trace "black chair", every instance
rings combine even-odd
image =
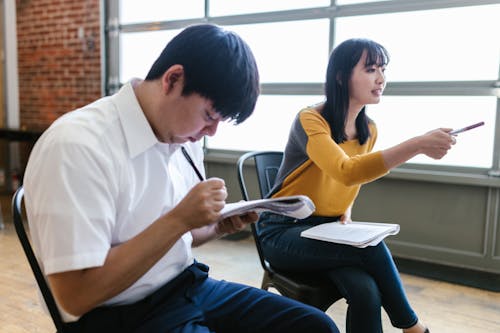
[[[265,259],[258,235],[259,233],[257,224],[251,224],[252,233],[264,273],[262,281],[261,289],[267,290],[271,287],[275,288],[281,294],[288,297],[316,307],[325,311],[336,301],[343,297],[330,280],[325,277],[317,277],[311,274],[301,274],[281,272],[272,267],[269,262]],[[246,153],[240,157],[237,163],[237,173],[241,191],[244,200],[250,200],[248,193],[245,180],[249,180],[252,172],[256,175],[260,191],[260,197],[263,198],[269,192],[272,187],[283,158],[283,153],[275,151],[256,151]],[[254,168],[249,168],[253,161]]]
[[[22,186],[13,194],[12,207],[13,220],[16,232],[20,241],[41,292],[54,324],[58,333],[63,333],[67,331],[66,326],[62,318],[52,293],[46,281],[32,248],[31,243],[26,231],[23,219],[22,200],[23,200],[24,190]]]

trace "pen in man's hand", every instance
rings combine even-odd
[[[183,154],[197,175],[200,181],[204,181],[204,178],[201,173],[196,166],[184,147],[185,146],[181,146],[181,150]]]

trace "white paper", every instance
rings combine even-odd
[[[302,195],[295,196],[291,196],[275,198],[244,201],[226,204],[224,208],[221,210],[222,218],[225,218],[231,216],[244,214],[248,212],[255,212],[259,213],[267,211],[300,219],[306,218],[314,212],[315,207],[312,201],[309,197]]]
[[[387,236],[399,233],[400,227],[398,224],[367,222],[354,221],[344,224],[337,222],[324,223],[303,231],[300,235],[303,237],[337,243],[352,245],[358,247],[372,246],[376,245]]]

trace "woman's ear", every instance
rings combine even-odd
[[[184,81],[184,70],[182,65],[177,64],[172,66],[166,70],[162,77],[162,84],[163,90],[166,94],[167,93],[173,90],[176,85],[181,85],[181,89],[183,87]]]

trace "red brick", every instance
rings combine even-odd
[[[45,129],[56,119],[65,113],[88,103],[100,97],[101,77],[100,46],[100,7],[99,0],[43,0],[31,1],[17,0],[17,26],[20,108],[21,128],[28,129]],[[78,29],[81,25],[85,30],[85,35],[91,34],[94,39],[95,50],[83,50],[84,44],[78,37]]]

